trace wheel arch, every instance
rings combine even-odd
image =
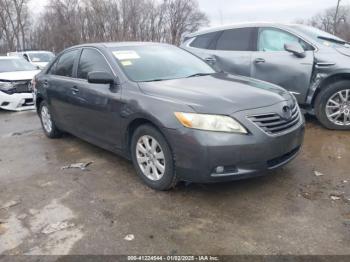
[[[330,84],[338,82],[344,80],[349,80],[350,82],[350,71],[345,71],[347,72],[342,72],[333,74],[323,79],[318,88],[316,89],[314,94],[312,100],[311,104],[314,109],[316,99],[320,92],[329,86]]]
[[[125,138],[126,140],[125,147],[128,157],[130,157],[130,149],[132,138],[133,135],[137,128],[141,126],[146,124],[150,125],[156,129],[163,135],[167,142],[168,140],[166,135],[162,130],[161,125],[157,120],[151,119],[145,116],[138,116],[128,123],[126,130]]]
[[[37,113],[39,113],[39,109],[40,105],[44,100],[43,96],[39,95],[36,97],[36,99],[35,104]]]

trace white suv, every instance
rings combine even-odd
[[[18,111],[34,109],[34,103],[32,91],[31,86],[31,80],[41,71],[21,57],[12,57],[0,56],[0,109]]]

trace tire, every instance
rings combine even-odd
[[[147,124],[141,126],[136,129],[132,137],[130,152],[131,150],[132,161],[137,173],[145,184],[151,188],[156,190],[163,191],[169,190],[175,186],[177,182],[175,168],[174,156],[169,145],[163,135],[154,127],[151,125]],[[154,150],[152,146],[154,146]]]
[[[40,103],[39,110],[39,114],[42,126],[44,132],[47,137],[52,139],[61,137],[62,133],[57,127],[55,124],[51,114],[48,106],[46,102],[44,101]]]
[[[344,114],[349,112],[350,108],[350,81],[346,80],[342,80],[331,84],[323,89],[316,98],[315,103],[315,111],[317,119],[321,122],[323,126],[329,129],[334,130],[350,130],[350,117],[349,113],[347,116]],[[332,114],[336,113],[338,110],[338,106],[334,103],[329,101],[331,99],[340,105],[345,104],[349,105],[345,109],[345,113],[343,114],[340,115],[339,119],[335,120],[330,119]],[[346,92],[348,92],[347,102],[344,102],[337,93],[343,91],[342,93],[345,97]],[[349,122],[348,124],[344,124],[345,117]],[[327,105],[331,106],[328,110]],[[334,116],[337,117],[338,115]]]

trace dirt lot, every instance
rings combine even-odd
[[[305,144],[302,152],[297,159],[282,169],[266,177],[230,183],[210,185],[181,184],[170,192],[155,192],[142,184],[128,161],[68,135],[59,140],[49,140],[42,133],[38,118],[34,112],[9,113],[0,111],[0,254],[213,254],[217,255],[228,254],[350,254],[350,132],[337,132],[325,130],[313,119],[308,120]],[[61,168],[72,163],[94,161],[86,170]]]

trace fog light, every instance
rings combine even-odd
[[[215,172],[218,174],[220,174],[224,172],[225,168],[222,166],[218,166],[217,168],[216,166]]]

